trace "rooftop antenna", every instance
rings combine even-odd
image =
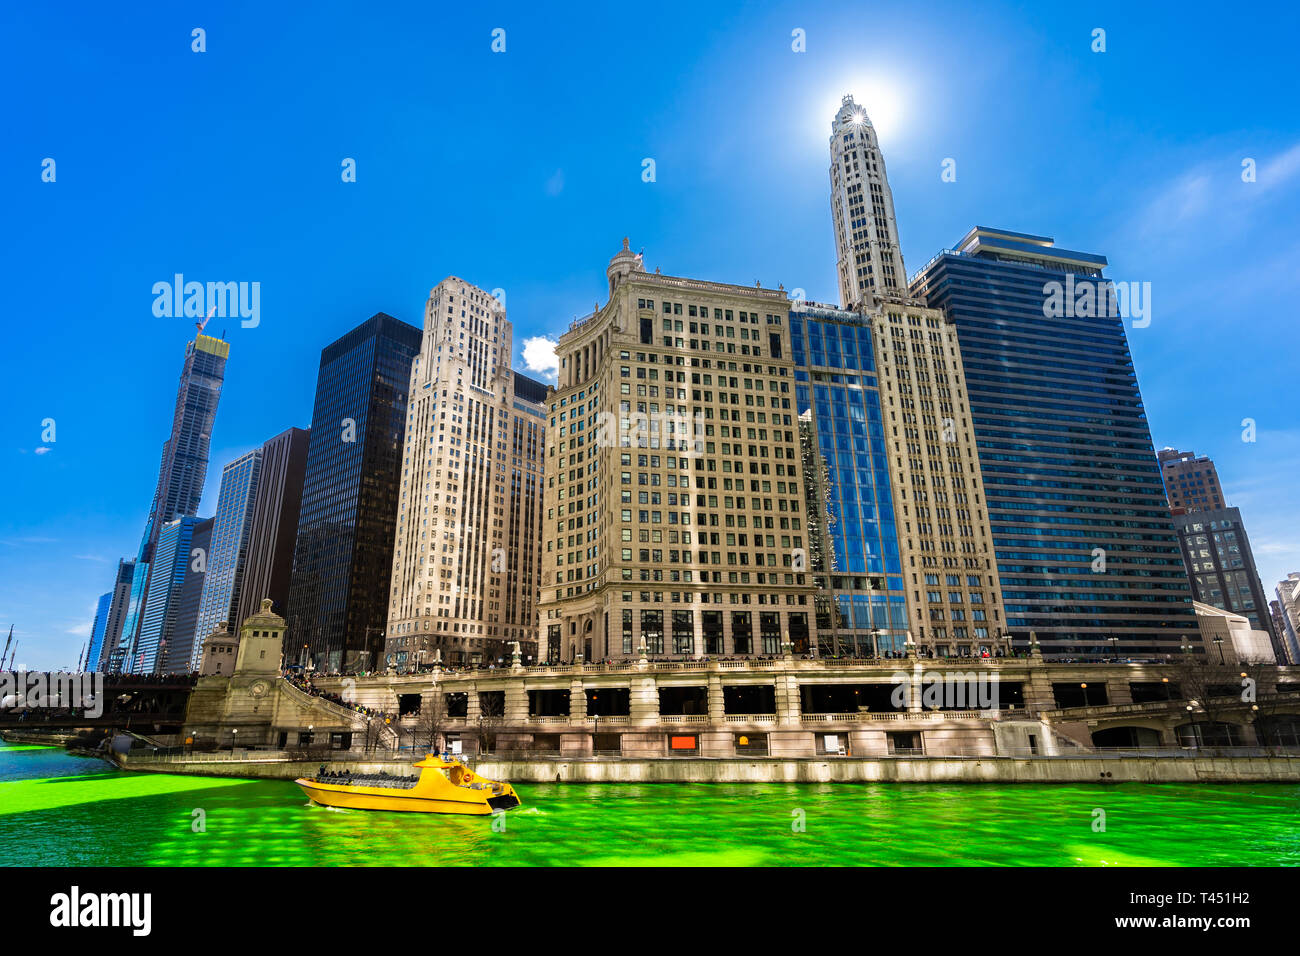
[[[0,671],[4,670],[4,665],[5,659],[8,654],[13,638],[13,627],[12,623],[4,648],[4,652],[0,653]]]

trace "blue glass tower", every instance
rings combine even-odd
[[[1035,631],[1046,654],[1162,656],[1177,653],[1183,640],[1200,645],[1191,591],[1167,501],[1112,281],[1104,276],[1105,257],[1056,248],[1051,238],[977,227],[954,249],[938,254],[911,280],[911,292],[944,312],[957,329],[1009,630],[1019,643]]]
[[[139,633],[144,619],[155,547],[164,526],[178,517],[195,515],[201,498],[209,459],[209,446],[230,346],[221,339],[199,334],[194,341],[187,343],[169,438],[164,443],[157,487],[134,568],[129,601],[118,646],[107,656],[107,670],[136,670],[137,661],[148,659],[157,663],[156,654],[141,654],[138,647]]]
[[[227,465],[223,470],[217,506],[209,545],[205,578],[191,645],[190,670],[198,669],[201,642],[223,622],[228,622],[231,633],[237,633],[240,623],[236,618],[240,600],[254,506],[262,464],[262,451],[259,447]]]
[[[110,610],[114,592],[110,591],[100,596],[97,603],[97,608],[93,624],[88,652],[86,658],[85,670],[90,671],[97,670],[110,614]]]
[[[821,592],[815,599],[819,648],[824,656],[858,656],[903,651],[908,627],[906,604],[870,322],[867,316],[826,306],[796,303],[790,314],[791,349],[803,452],[811,551],[808,565]]]
[[[144,612],[129,669],[134,673],[151,673],[157,670],[169,642],[173,639],[183,586],[191,564],[191,544],[194,528],[199,519],[192,516],[183,516],[164,525],[155,546]]]

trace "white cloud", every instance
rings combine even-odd
[[[53,450],[49,445],[43,445],[34,449],[34,454],[39,455],[43,455],[47,454]]]
[[[525,368],[529,371],[549,377],[555,377],[558,373],[559,360],[556,351],[558,343],[544,336],[530,337],[524,340],[521,354]]]

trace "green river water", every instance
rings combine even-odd
[[[844,865],[1161,866],[1300,865],[1300,785],[520,785],[523,806],[507,815],[499,833],[490,818],[334,810],[310,805],[292,783],[121,772],[99,761],[70,757],[61,750],[0,744],[0,842],[10,865],[115,866],[571,865],[724,866]],[[202,810],[206,832],[193,832],[194,810]],[[1093,831],[1096,810],[1105,811],[1105,832]]]

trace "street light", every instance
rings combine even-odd
[[[1223,650],[1224,638],[1220,635],[1216,634],[1213,638],[1213,643],[1217,646],[1219,653],[1221,665],[1226,665]]]

